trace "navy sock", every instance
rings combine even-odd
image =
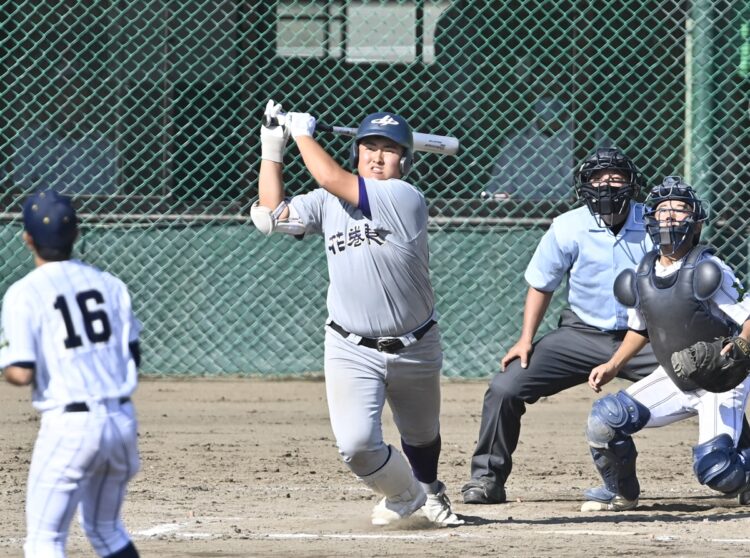
[[[139,558],[139,555],[132,542],[129,542],[125,547],[121,549],[117,552],[107,556],[106,558]]]
[[[441,438],[439,434],[435,441],[430,445],[421,447],[417,447],[406,444],[402,438],[401,443],[403,451],[409,462],[416,478],[421,483],[430,484],[437,480],[438,463],[441,450]]]

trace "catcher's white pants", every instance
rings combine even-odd
[[[386,399],[391,409],[394,421],[404,442],[413,446],[424,446],[434,442],[440,431],[440,380],[443,355],[441,347],[439,328],[436,323],[418,342],[392,354],[357,345],[326,327],[325,350],[325,374],[327,398],[331,424],[340,454],[351,470],[360,477],[370,475],[384,464],[388,457],[388,447],[383,438],[381,417]]]
[[[128,482],[140,468],[140,462],[137,447],[137,424],[132,403],[121,404],[115,400],[89,404],[89,412],[63,412],[62,408],[43,412],[40,430],[34,447],[28,479],[26,510],[27,537],[24,549],[26,558],[65,558],[64,549],[71,521],[76,509],[80,509],[80,519],[84,532],[99,556],[113,554],[127,545],[130,539],[120,519],[120,513]]]
[[[651,416],[645,428],[661,427],[697,415],[699,420],[699,428],[698,443],[703,443],[723,433],[730,434],[736,446],[740,435],[750,386],[750,380],[746,379],[733,390],[717,394],[700,389],[687,392],[680,390],[671,380],[661,365],[650,375],[628,387],[625,391],[650,410]]]

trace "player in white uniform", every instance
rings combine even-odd
[[[35,269],[10,286],[3,299],[0,362],[6,381],[18,385],[32,385],[32,404],[41,414],[41,425],[32,456],[28,479],[26,508],[27,536],[24,549],[27,558],[63,558],[71,519],[78,508],[82,527],[98,555],[113,558],[138,558],[138,554],[119,516],[128,483],[140,467],[137,445],[137,425],[131,395],[137,383],[139,321],[133,315],[129,293],[122,280],[70,256],[78,232],[77,217],[70,198],[49,190],[32,195],[23,206],[24,240],[34,256]]]
[[[451,510],[444,484],[436,478],[441,441],[439,419],[442,352],[430,279],[427,228],[428,212],[423,194],[404,179],[412,163],[413,137],[406,120],[392,113],[375,113],[363,119],[352,146],[351,161],[358,174],[352,174],[334,161],[313,138],[316,120],[307,113],[288,113],[283,126],[261,126],[262,156],[258,200],[250,212],[257,228],[266,234],[279,231],[295,235],[320,234],[325,241],[330,283],[327,300],[328,317],[325,340],[325,377],[331,425],[341,456],[353,473],[383,498],[372,511],[372,524],[383,526],[419,511],[440,527],[464,523]],[[282,159],[288,135],[292,135],[311,175],[322,188],[285,200],[282,173]],[[390,405],[406,456],[383,440],[381,416],[386,399]],[[276,119],[282,107],[270,101],[266,108],[266,122]]]
[[[589,377],[589,385],[597,392],[614,377],[623,365],[650,341],[660,365],[653,373],[618,393],[608,395],[595,402],[588,420],[587,436],[594,462],[604,481],[604,486],[586,490],[582,511],[620,511],[636,508],[640,489],[635,468],[637,452],[631,435],[645,427],[660,427],[697,415],[699,420],[698,444],[693,448],[693,469],[699,482],[726,495],[740,495],[740,503],[747,503],[746,493],[750,485],[750,451],[736,448],[743,422],[750,382],[747,378],[733,390],[722,393],[710,392],[675,374],[670,358],[673,353],[701,341],[711,341],[715,338],[738,335],[750,341],[750,299],[744,298],[738,292],[739,283],[731,269],[713,254],[711,249],[698,243],[701,227],[708,214],[693,190],[678,177],[668,177],[650,194],[650,211],[645,217],[648,231],[658,250],[646,255],[636,271],[628,269],[617,277],[614,290],[619,301],[629,307],[629,329],[622,344],[607,363],[594,367]]]

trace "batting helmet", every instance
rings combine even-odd
[[[708,214],[703,202],[698,197],[692,186],[684,182],[680,176],[666,176],[660,185],[653,188],[646,200],[647,210],[644,218],[648,232],[655,246],[657,246],[662,254],[671,255],[675,253],[689,240],[694,245],[698,243],[699,237],[698,224],[707,220]],[[689,208],[687,217],[681,221],[672,220],[661,222],[657,215],[657,209],[660,204],[667,201],[677,201],[684,202]],[[671,247],[670,252],[665,251],[667,246]]]
[[[617,148],[599,148],[580,165],[575,177],[575,190],[579,199],[583,199],[600,226],[604,226],[601,220],[601,216],[612,216],[627,213],[629,201],[638,196],[644,184],[643,176],[630,158]],[[594,180],[597,176],[601,176],[604,172],[622,174],[626,182],[601,182]]]
[[[404,148],[399,167],[403,178],[410,170],[413,163],[413,136],[411,128],[404,118],[393,113],[385,112],[378,112],[366,116],[360,124],[351,147],[350,160],[352,167],[356,169],[359,161],[359,155],[358,146],[361,140],[366,137],[377,136],[388,138]]]

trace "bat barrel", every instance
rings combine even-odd
[[[455,137],[413,132],[414,147],[414,151],[433,153],[445,155],[455,155],[459,149],[459,140]],[[316,131],[327,133],[332,133],[344,135],[351,137],[356,136],[357,128],[334,126],[318,121],[316,124]],[[284,114],[279,114],[278,118],[272,119],[264,119],[265,126],[272,126],[284,124]]]

